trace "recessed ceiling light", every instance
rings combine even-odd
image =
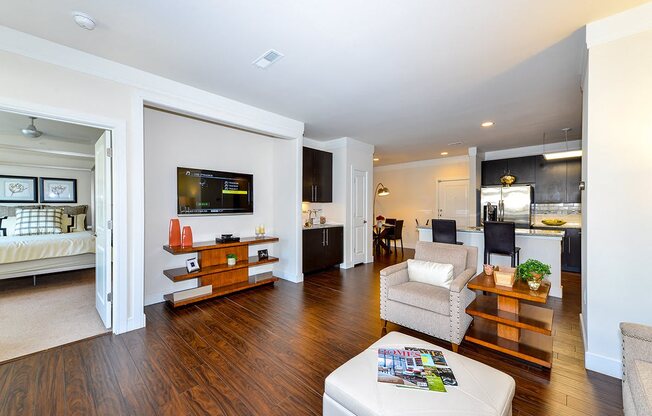
[[[492,121],[486,121],[481,124],[482,127],[490,127],[494,125],[495,123]]]
[[[447,156],[448,154],[448,152],[441,152],[440,154],[443,156]]]
[[[251,63],[261,69],[265,69],[285,56],[283,54],[273,49],[266,52],[258,58]]]
[[[378,157],[374,157],[373,160],[375,162],[379,161],[380,159]]]
[[[448,146],[454,146],[463,144],[463,140],[462,142],[461,140],[459,141],[448,143]]]
[[[76,24],[82,28],[88,30],[93,30],[96,26],[95,20],[89,15],[85,13],[79,12],[73,12],[73,18]]]

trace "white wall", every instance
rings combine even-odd
[[[587,27],[587,43],[589,47],[588,83],[586,111],[586,184],[584,214],[586,249],[586,295],[585,328],[587,341],[586,368],[617,377],[621,376],[621,339],[618,325],[622,320],[652,325],[650,302],[652,282],[648,275],[652,250],[652,224],[650,220],[652,169],[652,56],[652,2],[648,4],[592,24]],[[637,34],[631,34],[631,27],[641,28],[642,24],[647,30]]]
[[[174,256],[162,250],[162,245],[167,244],[169,220],[177,217],[176,208],[177,199],[176,167],[184,167],[253,174],[254,178],[254,213],[249,215],[205,216],[180,216],[180,225],[192,227],[194,241],[211,241],[224,232],[244,237],[253,236],[256,225],[264,224],[268,235],[276,235],[274,208],[274,200],[277,196],[282,198],[283,188],[277,189],[275,182],[274,142],[282,140],[147,108],[144,115],[145,144],[145,304],[161,302],[164,294],[197,286],[196,280],[174,283],[162,274],[162,270],[185,266],[185,260],[196,255]],[[254,255],[258,250],[267,248],[271,255],[277,255],[275,244],[251,247],[250,255]],[[271,271],[272,265],[250,269],[250,274]],[[288,255],[282,257],[288,261]]]
[[[390,189],[390,195],[376,198],[376,211],[373,217],[381,214],[385,217],[404,219],[403,239],[404,247],[414,248],[419,235],[416,230],[415,219],[418,219],[420,224],[424,226],[427,219],[436,218],[437,208],[437,184],[439,180],[469,179],[469,157],[463,156],[383,166],[374,168],[374,177],[373,190],[380,182]]]
[[[0,148],[0,175],[12,175],[23,176],[77,179],[77,203],[67,203],[61,205],[85,205],[89,207],[87,213],[87,225],[92,225],[91,185],[92,175],[90,169],[95,163],[92,159],[74,157],[38,152],[32,152],[23,150],[7,149]],[[86,151],[89,146],[72,146],[68,143],[64,143],[64,146],[48,146],[48,150],[67,149]],[[21,138],[5,135],[0,135],[0,143],[18,142]],[[2,203],[2,205],[26,205],[20,204]],[[40,187],[40,180],[38,186]]]
[[[119,187],[116,191],[114,227],[116,259],[115,290],[114,299],[129,299],[118,306],[114,305],[115,321],[114,331],[121,332],[144,326],[143,300],[144,296],[144,245],[143,104],[148,103],[278,137],[297,140],[303,136],[303,123],[176,82],[1,26],[0,27],[0,110],[28,113],[61,121],[73,121],[104,128],[114,128],[114,164],[121,166]],[[298,228],[300,197],[295,190],[296,224]],[[300,177],[299,166],[292,166],[296,185]],[[294,240],[300,238],[295,228]]]

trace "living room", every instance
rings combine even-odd
[[[652,325],[645,308],[651,283],[638,277],[651,250],[645,216],[652,201],[638,181],[651,177],[649,131],[652,4],[641,1],[513,2],[483,5],[465,1],[454,5],[337,3],[325,5],[276,4],[196,6],[139,4],[118,6],[92,2],[84,6],[39,1],[8,6],[0,18],[1,110],[109,130],[113,138],[113,226],[112,334],[52,349],[0,365],[0,413],[81,413],[148,414],[172,413],[279,414],[363,414],[368,408],[340,403],[349,413],[324,410],[325,378],[384,336],[380,308],[381,271],[416,255],[408,245],[402,254],[376,255],[373,240],[376,173],[392,176],[390,165],[463,157],[471,191],[481,190],[480,165],[486,153],[530,146],[564,146],[561,129],[571,127],[570,141],[582,141],[582,274],[576,281],[561,275],[564,297],[548,300],[555,311],[552,369],[525,362],[463,340],[454,356],[450,342],[389,320],[386,331],[404,333],[439,348],[451,364],[459,358],[486,365],[516,381],[509,409],[514,414],[619,414],[644,414],[645,388],[631,390],[630,396],[622,397],[623,368],[621,322]],[[249,259],[263,249],[279,261],[260,268],[280,279],[270,284],[174,309],[162,296],[192,288],[195,280],[172,282],[163,269],[182,266],[185,258],[168,253],[170,220],[178,217],[182,226],[191,226],[196,243],[232,234],[246,242],[264,224],[266,236],[279,239],[268,246],[250,246]],[[310,202],[330,222],[344,226],[342,266],[303,276],[302,244],[307,205],[302,190],[304,146],[333,153],[333,202]],[[177,167],[254,175],[254,213],[240,216],[179,216],[174,176]],[[381,207],[414,184],[404,181],[396,185],[382,182],[392,193],[375,201]],[[478,192],[469,192],[469,219],[482,216]],[[416,244],[415,214],[402,214]],[[360,199],[352,190],[357,171],[367,174],[360,184]],[[250,64],[259,57],[276,61],[264,70]],[[371,364],[366,386],[380,389]],[[68,383],[75,378],[87,393],[75,393]],[[450,387],[445,401],[466,390]],[[437,216],[432,212],[418,219],[421,225]],[[390,390],[400,399],[402,389]]]

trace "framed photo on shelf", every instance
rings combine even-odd
[[[188,273],[190,273],[201,270],[200,269],[200,267],[196,257],[186,260],[186,264]]]
[[[258,250],[258,259],[261,260],[265,260],[269,258],[268,251],[267,249],[262,249],[264,250]]]
[[[7,203],[34,203],[38,202],[38,186],[37,177],[9,176],[11,175],[0,175],[0,202]]]
[[[40,202],[47,203],[77,203],[77,179],[53,178],[40,177],[41,185],[41,195]]]

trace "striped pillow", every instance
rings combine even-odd
[[[45,209],[16,209],[16,222],[14,234],[20,236],[29,235],[52,234],[60,234],[62,231],[62,220],[63,210],[60,208],[49,208]]]

